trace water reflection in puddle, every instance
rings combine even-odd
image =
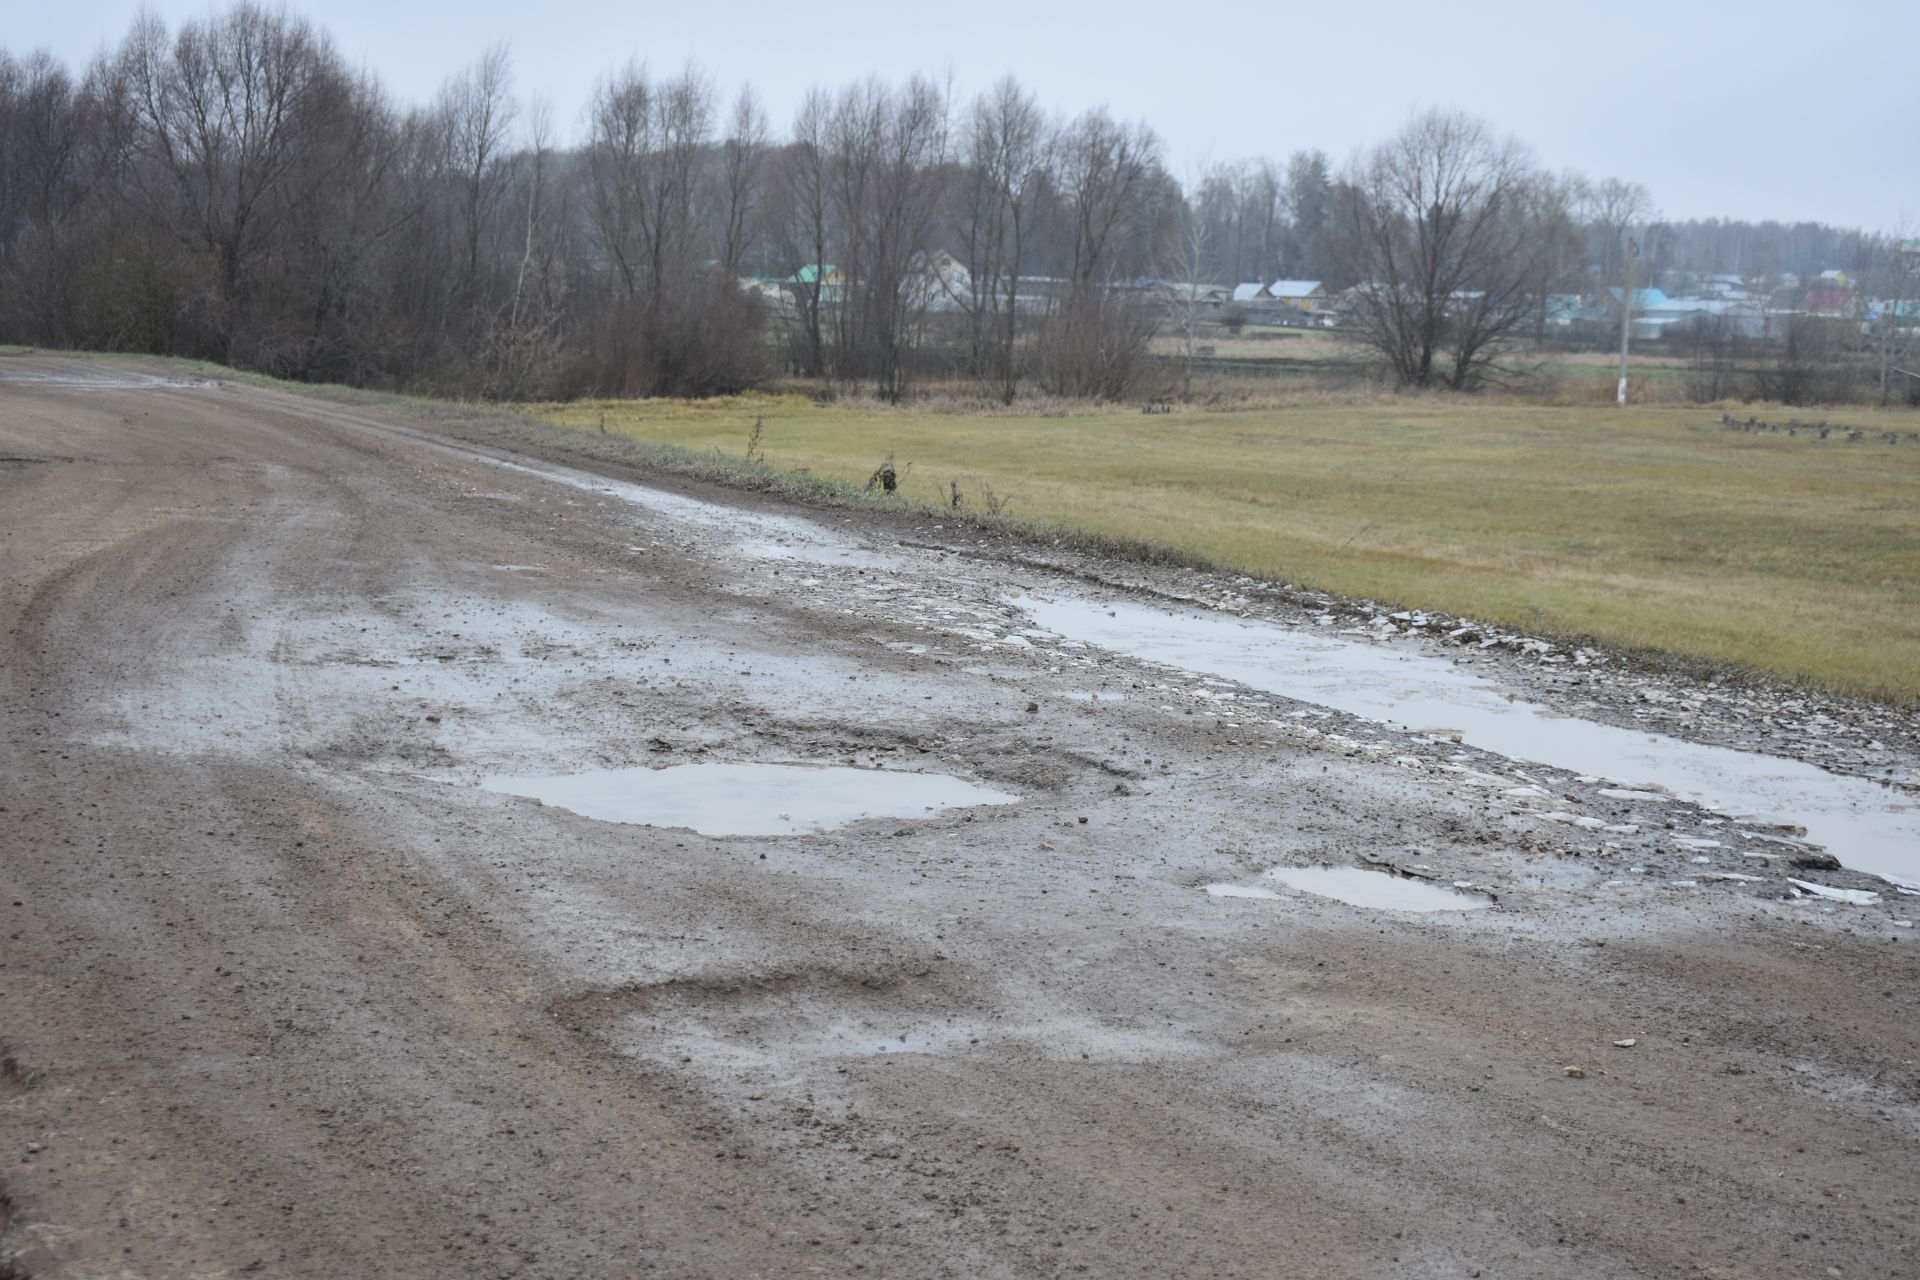
[[[1019,798],[947,775],[807,764],[714,763],[651,768],[606,769],[559,775],[490,775],[481,781],[484,789],[538,799],[597,820],[687,828],[712,836],[773,835],[813,832],[872,817],[922,818],[952,807],[1014,804]]]
[[[1920,812],[1893,789],[1863,779],[1841,776],[1801,762],[1682,740],[1570,717],[1516,696],[1469,670],[1410,648],[1219,615],[1173,612],[1120,602],[1027,598],[1018,603],[1035,621],[1061,635],[1182,670],[1227,678],[1284,696],[1432,734],[1459,733],[1468,744],[1517,760],[1532,761],[1651,790],[1732,815],[1798,827],[1850,867],[1875,873],[1920,874]]]
[[[1418,880],[1351,866],[1340,867],[1274,868],[1265,877],[1296,890],[1370,909],[1423,912],[1482,909],[1490,905],[1487,900]],[[1210,896],[1275,899],[1282,895],[1264,886],[1215,884],[1205,887]]]

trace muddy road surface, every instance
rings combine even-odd
[[[13,356],[0,361],[0,1266],[6,1277],[675,1276],[1899,1277],[1920,1274],[1920,1010],[1910,896],[1895,882],[1829,866],[1792,823],[1697,808],[1653,778],[1603,779],[1489,752],[1432,724],[1396,725],[1074,634],[1069,605],[1117,624],[1149,601],[993,552],[933,519],[789,510],[532,448],[512,455],[459,428],[99,361]]]

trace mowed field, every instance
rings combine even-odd
[[[957,480],[969,506],[982,507],[989,487],[1015,516],[1180,548],[1249,573],[1417,607],[1456,611],[1507,624],[1739,664],[1843,692],[1920,699],[1920,445],[1903,437],[1920,426],[1915,414],[1835,411],[1834,421],[1903,433],[1899,445],[1727,432],[1706,408],[1551,408],[1450,399],[1315,405],[1241,412],[1088,412],[1049,417],[818,404],[797,396],[751,396],[706,402],[582,402],[534,410],[556,424],[618,434],[743,458],[755,419],[762,420],[765,465],[862,483],[890,453],[906,472],[904,496],[943,505]]]

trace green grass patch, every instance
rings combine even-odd
[[[1018,516],[1108,538],[1144,542],[1262,576],[1534,629],[1741,666],[1841,692],[1910,701],[1920,697],[1920,444],[1847,443],[1723,432],[1713,410],[1674,407],[1556,408],[1445,398],[1162,416],[1084,409],[1044,417],[816,403],[797,394],[698,401],[584,402],[531,409],[548,422],[641,441],[742,459],[756,417],[768,468],[860,485],[889,453],[906,472],[903,497],[941,507],[956,480],[971,507],[982,507],[989,487]],[[1841,409],[1835,420],[1899,432],[1920,428],[1915,415]]]

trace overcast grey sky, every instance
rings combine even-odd
[[[665,72],[693,61],[728,92],[748,80],[760,91],[779,131],[810,84],[837,85],[866,74],[950,76],[964,95],[1011,71],[1063,113],[1105,103],[1117,116],[1146,119],[1166,140],[1170,170],[1183,177],[1199,165],[1318,146],[1339,162],[1427,106],[1459,106],[1522,138],[1548,167],[1643,181],[1666,216],[1810,219],[1883,230],[1920,214],[1920,0],[1625,1],[1591,6],[1480,0],[1461,5],[1223,0],[1204,5],[1122,0],[1088,6],[990,1],[933,6],[909,0],[674,0],[475,0],[431,5],[390,0],[318,0],[288,6],[329,29],[347,60],[371,68],[402,102],[421,102],[495,40],[511,45],[520,95],[545,97],[570,136],[595,78],[632,55]],[[8,0],[0,41],[16,53],[45,46],[74,64],[124,34],[139,0]],[[207,2],[152,1],[170,26],[212,10]]]

